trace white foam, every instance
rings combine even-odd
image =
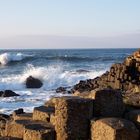
[[[21,96],[16,97],[4,98],[1,99],[0,106],[1,107],[0,112],[7,113],[11,112],[13,110],[21,107],[25,109],[25,111],[30,111],[32,110],[34,106],[38,106],[42,104],[52,96],[56,96],[55,90],[57,87],[64,86],[72,86],[79,82],[79,80],[91,79],[104,73],[104,69],[103,71],[95,71],[95,70],[84,73],[79,73],[75,71],[77,70],[67,70],[62,66],[64,65],[51,65],[47,67],[35,67],[32,65],[28,65],[25,69],[22,74],[13,75],[9,75],[6,77],[0,76],[0,90],[4,90],[8,89],[12,90],[21,95]],[[43,87],[39,89],[27,89],[25,86],[25,81],[28,76],[32,76],[39,79],[43,81]],[[62,96],[61,93],[60,96]]]
[[[13,53],[15,54],[9,53],[4,53],[0,55],[0,64],[3,65],[7,65],[9,62],[14,61],[20,61],[27,57],[29,57],[29,55],[27,55],[20,53]]]

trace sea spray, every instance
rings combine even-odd
[[[2,65],[6,65],[11,62],[17,62],[22,60],[28,57],[33,57],[31,55],[27,55],[20,53],[4,53],[0,55],[0,64]]]

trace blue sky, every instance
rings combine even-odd
[[[61,36],[61,41],[66,39],[64,38],[69,36],[69,41],[71,41],[71,37],[80,40],[79,37],[83,40],[84,36],[87,43],[89,39],[93,38],[94,40],[97,38],[101,40],[108,39],[114,37],[113,40],[117,37],[117,39],[122,36],[131,39],[131,36],[135,35],[139,36],[140,30],[140,0],[1,0],[0,3],[0,45],[6,47],[10,48],[8,44],[5,45],[6,39],[11,41],[11,48],[14,41],[13,46],[16,46],[16,42],[26,41],[27,36],[33,38],[32,36],[39,37],[43,36],[39,42],[45,37],[51,36],[50,40],[47,41],[51,44],[51,39],[53,43],[53,35],[56,40],[56,36],[58,36],[57,42],[60,42],[59,39]],[[96,43],[90,41],[90,46],[96,47]],[[32,44],[29,39],[28,41],[32,49],[34,46],[34,41]],[[47,43],[42,47],[47,47]],[[138,45],[139,41],[135,40]],[[56,45],[52,46],[50,47],[57,47]]]

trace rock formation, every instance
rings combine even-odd
[[[17,94],[14,92],[10,90],[6,90],[4,91],[0,91],[0,97],[8,97],[19,96],[21,95]]]
[[[14,111],[12,115],[8,116],[3,114],[0,115],[0,140],[140,140],[140,109],[139,102],[140,104],[139,78],[139,74],[140,51],[137,51],[131,56],[127,58],[124,63],[120,64],[116,64],[111,67],[110,72],[107,72],[100,77],[86,81],[82,81],[78,84],[74,86],[73,91],[77,91],[70,96],[61,97],[57,97],[53,98],[48,101],[42,106],[34,108],[33,113],[26,113],[21,109]],[[131,106],[126,105],[128,102]]]
[[[110,69],[110,71],[108,71],[101,76],[94,79],[89,79],[85,81],[81,81],[73,87],[72,91],[73,93],[79,91],[80,93],[85,92],[89,92],[95,89],[100,88],[100,89],[105,88],[117,89],[122,91],[124,95],[124,98],[125,102],[131,105],[140,107],[140,50],[139,50],[135,52],[131,56],[127,57],[123,63],[113,64]]]

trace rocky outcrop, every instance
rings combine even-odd
[[[102,88],[118,89],[122,91],[123,91],[124,95],[125,101],[131,105],[131,104],[135,106],[135,105],[140,107],[140,50],[138,50],[132,55],[126,58],[124,62],[123,63],[113,64],[109,71],[105,73],[100,77],[98,77],[94,79],[89,79],[85,81],[81,81],[73,87],[72,91],[73,93],[79,91],[80,93],[95,90],[93,89]],[[137,93],[137,98],[135,98],[135,93]]]
[[[4,91],[0,91],[0,97],[8,97],[19,96],[21,95],[17,94],[14,92],[10,90],[6,90]]]
[[[29,88],[41,88],[43,84],[42,81],[31,76],[29,76],[26,80],[26,87]]]
[[[110,71],[106,73],[100,77],[86,81],[82,81],[74,87],[73,91],[77,91],[70,96],[60,97],[56,97],[49,100],[44,105],[39,107],[35,107],[33,113],[25,113],[23,109],[18,109],[10,116],[1,115],[0,120],[0,139],[5,140],[45,140],[43,139],[52,140],[112,140],[140,140],[140,118],[140,114],[139,97],[140,93],[139,88],[139,65],[140,51],[138,51],[122,64],[116,64],[111,67]],[[128,102],[130,106],[123,104]]]
[[[90,139],[99,140],[105,139],[106,140],[114,140],[114,139],[118,140],[122,139],[127,140],[139,140],[139,111],[137,110],[128,112],[122,116],[122,114],[126,112],[122,103],[121,95],[118,90],[118,92],[108,89],[103,89],[95,92],[95,97],[94,99],[79,97],[72,96],[64,97],[56,97],[51,99],[43,105],[45,106],[35,107],[33,113],[26,113],[21,109],[17,110],[12,114],[11,119],[7,119],[2,130],[0,130],[1,134],[0,139],[5,140],[45,140],[43,139],[52,140],[86,140]],[[9,116],[2,115],[5,118],[9,118]],[[105,97],[105,95],[108,96],[110,97]],[[109,116],[111,118],[106,118]]]

